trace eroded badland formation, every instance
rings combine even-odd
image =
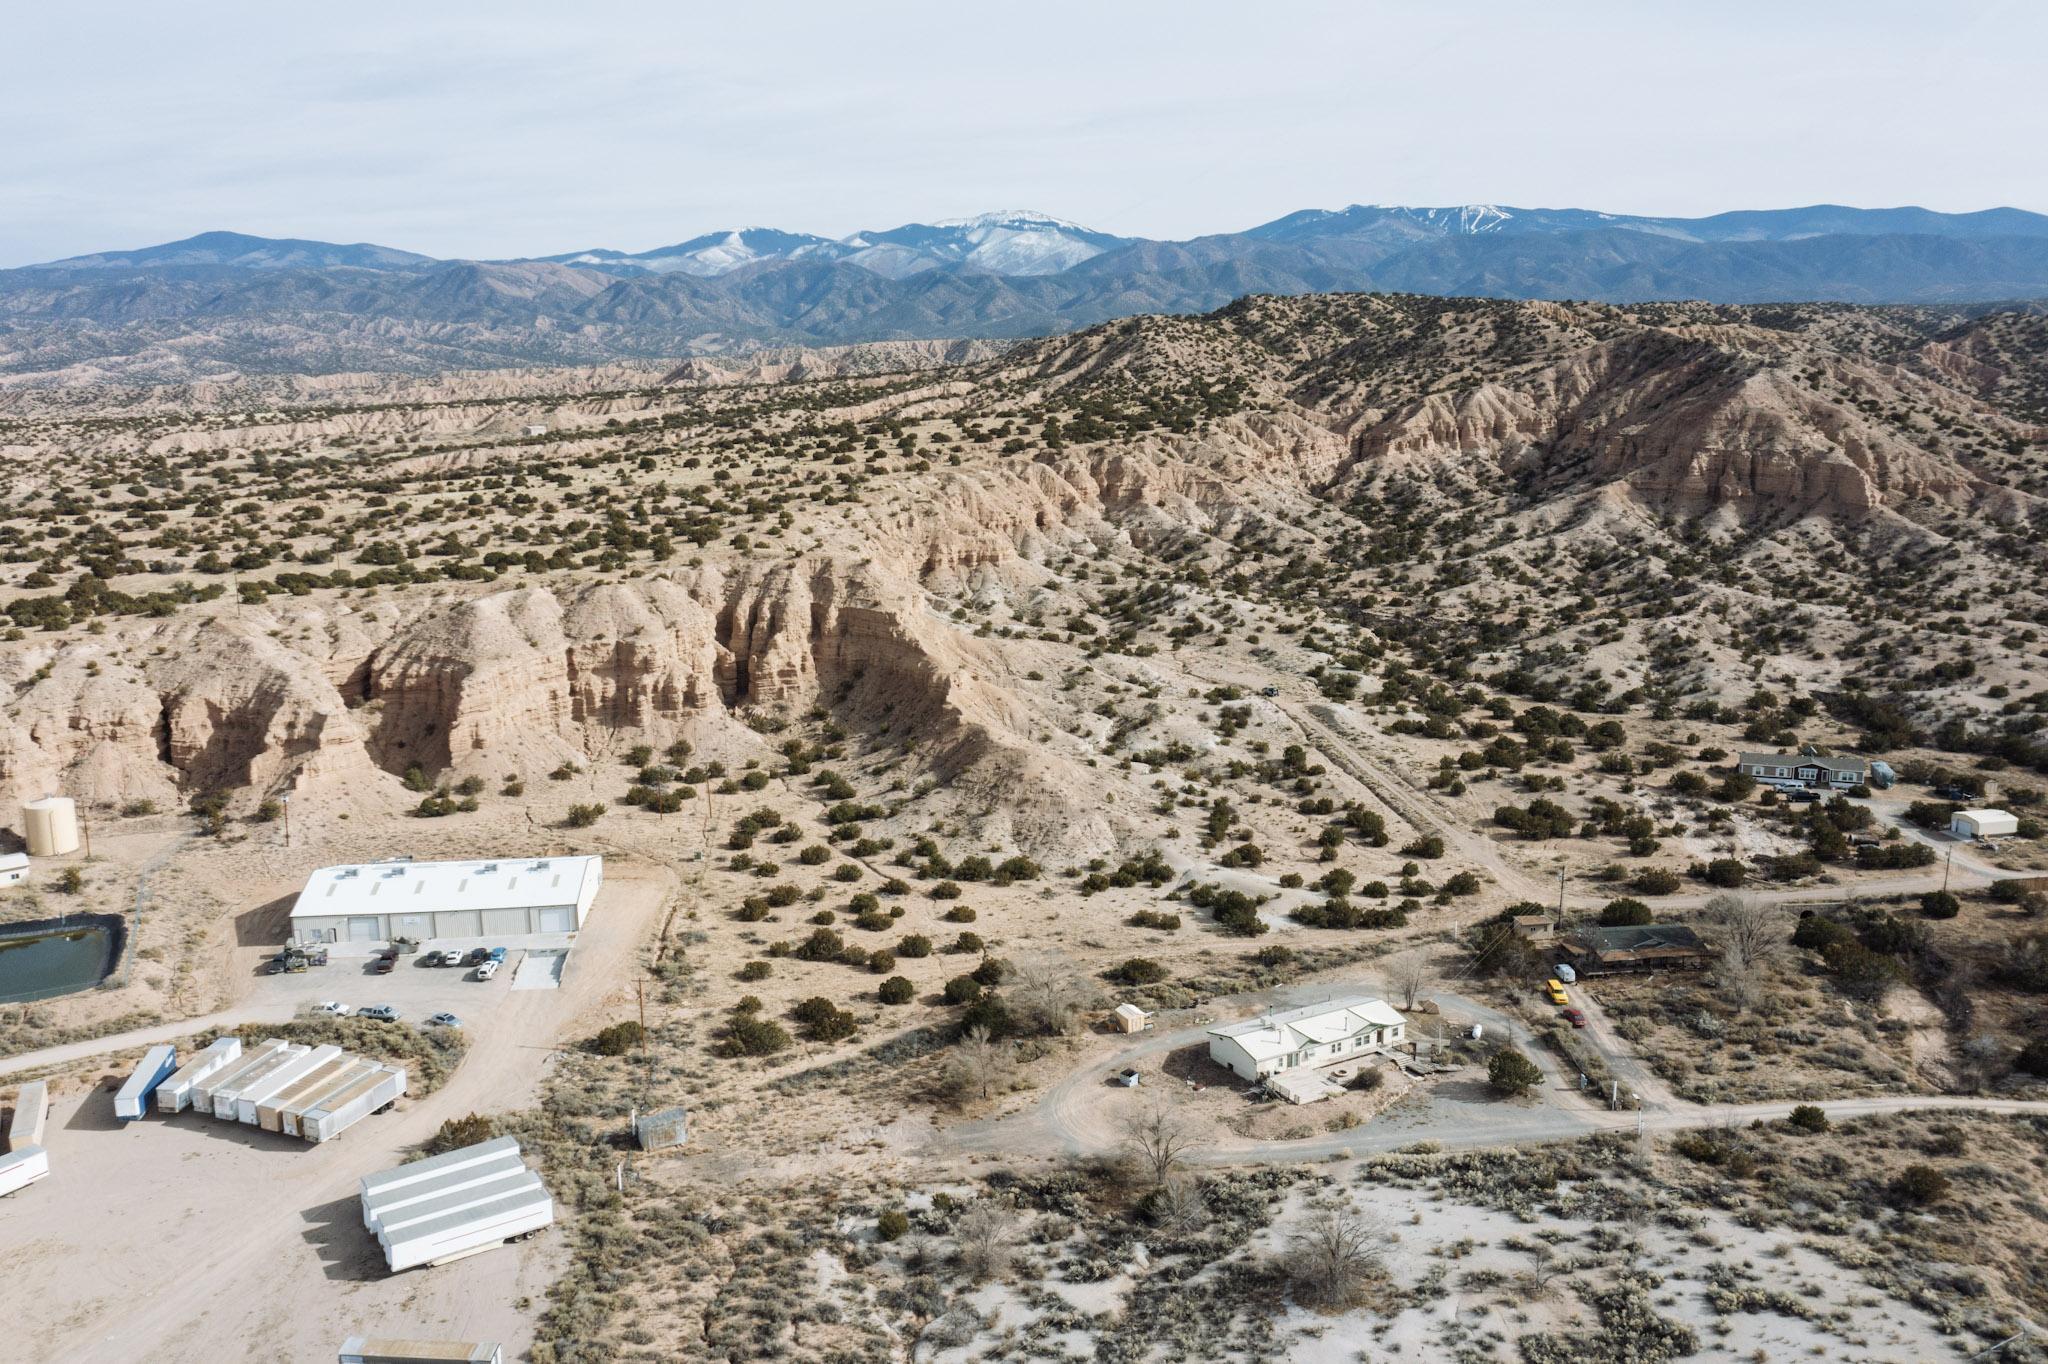
[[[91,994],[1,1012],[6,1044],[82,1084],[114,1065],[89,1039],[291,1001],[254,973],[308,869],[355,858],[603,851],[621,885],[605,972],[514,1061],[472,1020],[472,1072],[502,1063],[518,1097],[418,1095],[415,1145],[472,1109],[542,1151],[567,1212],[553,1235],[407,1307],[432,1325],[488,1300],[491,1328],[541,1359],[1368,1359],[1961,1358],[2048,1316],[2037,1266],[2048,1152],[2048,954],[2037,881],[2048,864],[2048,319],[2037,308],[1643,307],[1327,295],[1249,299],[1206,317],[1132,319],[1041,342],[905,343],[582,370],[254,379],[151,389],[20,389],[0,395],[8,484],[0,516],[0,787],[79,798],[96,843],[78,888],[12,893],[10,919],[77,906],[138,913],[127,972]],[[1202,1026],[1361,989],[1394,999],[1455,1071],[1387,1076],[1319,1107],[1250,1103],[1206,1057]],[[1583,1033],[1540,1000],[1549,957],[1498,950],[1508,909],[1555,910],[1690,925],[1720,954],[1707,973],[1613,980],[1588,991]],[[1898,787],[1807,804],[1735,774],[1735,754],[1802,748],[1888,760]],[[614,1141],[628,1111],[679,1103],[693,1110],[691,1144],[616,1183]],[[2013,810],[2021,836],[1953,859],[1925,827],[1962,802]],[[54,1280],[20,1309],[38,1358],[98,1310]],[[1488,1058],[1512,1037],[1545,1073],[1535,1100],[1494,1097]],[[321,1268],[290,1235],[259,1272],[273,1295],[317,1293]],[[295,1326],[310,1340],[402,1295],[363,1284]],[[1156,1012],[1144,1039],[1112,1039],[1092,1023],[1119,999]],[[651,1042],[607,1057],[585,1041],[644,1010]],[[1874,1111],[1788,1128],[1791,1103],[1849,1098]],[[1920,1099],[2017,1102],[2019,1113],[1912,1111]],[[1135,1164],[1165,1123],[1190,1150]]]

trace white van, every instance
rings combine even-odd
[[[500,964],[495,960],[486,959],[475,968],[475,979],[479,981],[489,981],[496,973]]]

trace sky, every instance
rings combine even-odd
[[[438,256],[498,258],[601,247],[642,250],[726,227],[765,225],[832,235],[1008,208],[1036,209],[1117,234],[1170,238],[1241,229],[1307,207],[1489,203],[1678,215],[1815,203],[2048,209],[2048,94],[2037,65],[2048,44],[2048,7],[2037,0],[1712,0],[1350,0],[1346,3],[1138,0],[803,4],[362,0],[344,7],[215,0],[204,6],[23,0],[6,22],[12,59],[0,105],[0,267],[161,242],[215,229],[394,246]]]

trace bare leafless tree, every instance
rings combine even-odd
[[[1166,1105],[1156,1103],[1124,1119],[1122,1126],[1125,1147],[1150,1178],[1154,1186],[1165,1185],[1190,1152],[1202,1144],[1192,1128]]]
[[[949,1097],[957,1101],[973,1098],[986,1099],[1007,1080],[1013,1065],[1012,1050],[1008,1043],[994,1038],[985,1027],[977,1026],[968,1029],[952,1050],[941,1076],[940,1088]]]
[[[1294,1299],[1305,1307],[1337,1309],[1355,1305],[1369,1284],[1385,1276],[1384,1257],[1391,1239],[1382,1224],[1348,1210],[1329,1209],[1313,1213],[1292,1236],[1282,1264]]]
[[[1419,950],[1400,955],[1392,960],[1387,969],[1387,977],[1390,987],[1401,999],[1401,1007],[1405,1012],[1414,1010],[1421,995],[1435,980],[1435,972],[1427,954]]]
[[[1773,904],[1736,895],[1717,895],[1708,900],[1701,914],[1711,933],[1720,943],[1721,955],[1718,976],[1725,994],[1746,1006],[1754,1004],[1761,990],[1763,969],[1786,952],[1791,937],[1783,909]]]
[[[983,1202],[968,1208],[955,1223],[954,1230],[958,1260],[962,1272],[975,1281],[998,1277],[1007,1270],[1013,1256],[1017,1234],[1016,1219],[1013,1213],[994,1204]]]
[[[1050,1035],[1066,1035],[1079,1031],[1085,1013],[1100,1002],[1101,994],[1088,975],[1071,962],[1058,956],[1045,956],[1016,963],[1004,985],[1004,997],[1013,1017],[1028,1032]]]

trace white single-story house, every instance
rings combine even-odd
[[[1867,782],[1868,764],[1861,758],[1755,753],[1740,753],[1738,757],[1738,770],[1760,781],[1847,789]]]
[[[1126,1033],[1137,1033],[1145,1030],[1151,1026],[1151,1014],[1138,1006],[1128,1002],[1118,1004],[1112,1015],[1113,1024],[1117,1030]]]
[[[21,852],[0,854],[0,885],[13,885],[24,881],[29,877],[31,864],[28,854]]]
[[[2017,817],[2005,811],[1993,809],[1966,809],[1953,812],[1949,828],[1952,835],[1968,838],[1987,838],[2017,835],[2018,829]]]
[[[1288,1070],[1325,1067],[1388,1049],[1403,1038],[1406,1024],[1400,1012],[1379,997],[1354,996],[1267,1014],[1254,1019],[1209,1029],[1211,1060],[1252,1082]]]
[[[290,912],[291,930],[299,942],[388,942],[396,938],[465,938],[575,932],[582,927],[602,882],[602,858],[597,855],[454,862],[389,861],[324,867],[313,872]]]

